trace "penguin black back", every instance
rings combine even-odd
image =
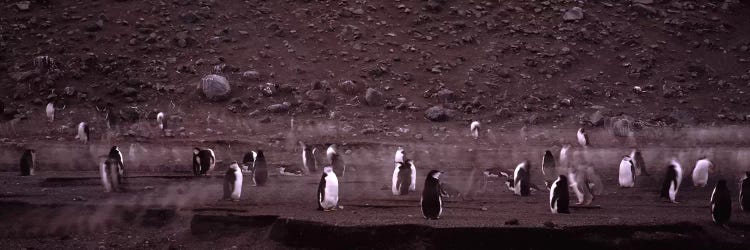
[[[442,202],[441,195],[442,193],[439,180],[436,176],[439,176],[441,172],[437,170],[431,170],[427,175],[424,183],[421,202],[421,206],[423,214],[426,219],[438,219],[441,213],[442,209]]]
[[[331,163],[333,168],[333,170],[336,174],[338,178],[343,178],[343,177],[345,173],[345,164],[343,160],[338,153],[332,155],[331,159]]]
[[[530,172],[529,174],[530,167],[530,163],[527,161],[524,162],[524,167],[520,167],[517,171],[517,175],[515,177],[515,185],[513,186],[521,184],[520,185],[520,195],[522,196],[526,196],[530,195]]]
[[[740,200],[739,198],[741,209],[745,212],[750,212],[750,171],[747,171],[745,177],[742,181],[740,187]]]
[[[567,177],[564,175],[560,175],[558,179],[553,186],[552,191],[551,198],[550,202],[552,207],[556,207],[557,213],[569,213],[569,195],[568,186],[569,188]]]
[[[242,162],[243,165],[248,166],[253,166],[254,160],[255,162],[255,156],[254,158],[253,152],[247,152],[244,156]]]
[[[223,199],[229,199],[231,198],[231,194],[234,190],[234,183],[237,179],[235,172],[240,170],[231,167],[229,168],[228,168],[225,174],[224,183],[224,192]]]
[[[254,181],[257,186],[261,186],[265,185],[267,181],[268,173],[267,165],[263,150],[258,150],[257,153],[254,166],[253,175]]]
[[[125,176],[124,160],[121,152],[117,146],[112,146],[108,154],[108,159],[114,163],[112,164],[116,164],[116,167],[119,174],[118,176],[120,184],[122,182],[121,178]]]
[[[321,205],[321,204],[325,198],[325,193],[326,181],[327,173],[323,172],[321,176],[321,180],[319,181],[318,192],[318,200],[317,202],[318,206],[318,210],[324,210],[324,209]]]
[[[726,224],[729,220],[731,216],[731,212],[732,208],[731,203],[731,195],[724,179],[718,181],[712,194],[711,201],[711,210],[713,221],[718,224]]]
[[[660,197],[665,198],[669,198],[669,193],[670,189],[672,183],[676,186],[675,187],[678,185],[677,180],[677,171],[675,170],[675,166],[670,164],[667,168],[666,173],[660,192]]]
[[[20,172],[22,176],[27,176],[34,175],[35,167],[35,150],[31,149],[28,149],[24,151],[20,160]]]
[[[640,150],[636,150],[636,151],[634,154],[633,160],[638,168],[640,169],[641,173],[641,175],[646,176],[650,175],[649,174],[646,169],[645,161]]]
[[[411,165],[408,163],[398,163],[399,165],[398,181],[397,185],[399,189],[401,195],[405,195],[408,194],[410,185],[411,185]]]
[[[554,170],[556,166],[555,160],[553,155],[552,155],[551,151],[547,150],[544,155],[543,160],[543,166],[542,166],[545,171],[550,170]]]

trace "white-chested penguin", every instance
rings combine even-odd
[[[122,178],[126,176],[126,173],[124,165],[124,159],[121,152],[117,146],[112,146],[107,156],[111,162],[117,166],[119,182],[122,183]]]
[[[422,195],[420,200],[420,204],[421,208],[424,218],[429,219],[439,219],[442,213],[442,197],[444,193],[440,183],[439,178],[442,172],[437,170],[431,170],[427,175],[424,183]]]
[[[302,156],[303,170],[305,174],[309,174],[311,172],[315,172],[317,171],[315,162],[315,157],[313,153],[313,149],[307,146],[304,142],[300,141],[299,141],[302,151]]]
[[[22,155],[21,159],[20,160],[20,170],[21,176],[30,176],[35,174],[35,165],[36,155],[35,150],[31,149],[26,149]]]
[[[712,217],[714,222],[721,225],[725,225],[729,220],[731,216],[732,205],[731,196],[730,192],[728,188],[725,180],[721,179],[717,183],[713,191],[710,202],[711,210]]]
[[[750,171],[745,172],[745,177],[741,179],[740,186],[740,192],[739,196],[740,208],[745,212],[750,212]]]
[[[515,169],[512,182],[509,179],[506,183],[509,189],[513,191],[515,195],[526,196],[530,195],[531,184],[530,181],[530,164],[528,160],[527,160],[517,165]]]
[[[603,184],[601,179],[595,172],[593,166],[579,165],[578,166],[569,168],[568,179],[569,185],[573,190],[578,201],[576,205],[590,205],[593,201],[596,195],[601,195],[603,192]]]
[[[318,188],[318,205],[320,210],[327,211],[335,210],[337,206],[339,199],[339,184],[338,179],[336,174],[331,166],[326,166],[328,167],[324,167],[320,182]]]
[[[588,135],[585,130],[584,128],[579,128],[577,135],[578,142],[581,146],[585,147],[590,146],[590,143]]]
[[[709,176],[709,173],[713,172],[714,167],[712,162],[705,157],[702,157],[697,161],[692,173],[692,179],[694,187],[705,187],[707,184]]]
[[[392,182],[391,189],[393,195],[398,195],[400,194],[398,182],[399,174],[400,170],[404,165],[405,164],[404,159],[405,156],[403,147],[399,146],[396,151],[394,158],[395,165],[392,176]]]
[[[224,193],[223,198],[227,200],[239,201],[241,195],[243,180],[243,176],[239,165],[236,161],[231,163],[228,169],[225,174],[224,181]]]
[[[331,144],[328,148],[326,153],[330,164],[333,168],[333,170],[336,174],[338,179],[339,178],[343,178],[345,174],[346,170],[346,166],[343,160],[338,152],[335,144]]]
[[[206,173],[214,168],[216,162],[216,158],[213,150],[209,149],[201,149],[196,147],[193,151],[193,171],[195,176],[205,175]]]
[[[550,189],[552,184],[553,184],[555,176],[557,175],[556,164],[555,159],[551,151],[547,150],[546,150],[542,160],[542,175],[544,179],[545,185],[548,189]]]
[[[156,117],[156,120],[160,130],[163,130],[167,128],[167,121],[165,113],[161,112],[159,112]]]
[[[54,122],[55,116],[55,110],[53,102],[49,102],[46,107],[46,113],[49,123]]]
[[[478,121],[473,121],[470,125],[470,129],[472,137],[476,140],[479,139],[480,133],[480,122]]]
[[[119,182],[121,178],[119,172],[119,163],[109,157],[104,157],[100,165],[100,175],[102,183],[104,187],[105,192],[116,192],[120,190],[120,182]]]
[[[618,183],[620,187],[629,188],[634,187],[636,178],[635,165],[632,160],[631,157],[626,155],[622,159],[619,166],[619,174]]]
[[[551,185],[550,192],[550,208],[552,213],[569,213],[569,196],[567,176],[563,175],[559,175],[558,179]]]
[[[252,152],[248,152],[243,156],[242,165],[242,171],[248,172],[246,171],[252,171],[252,169],[254,165],[257,154],[255,151],[250,151]]]
[[[672,203],[676,203],[676,195],[679,189],[682,179],[682,167],[676,159],[673,159],[670,164],[667,168],[664,180],[662,184],[660,195],[663,198],[668,198]]]
[[[636,149],[634,149],[631,153],[630,157],[634,164],[635,164],[637,171],[641,171],[639,175],[645,176],[649,176],[650,175],[647,171],[644,158],[640,150]]]
[[[84,122],[80,122],[77,128],[77,134],[75,138],[80,140],[85,144],[87,144],[89,140],[90,132],[88,124]]]
[[[394,171],[394,175],[395,179],[393,184],[395,188],[392,188],[393,195],[407,195],[410,190],[411,183],[412,181],[411,177],[412,171],[412,167],[411,165],[412,161],[407,159],[405,162],[401,162],[397,163],[398,167]]]

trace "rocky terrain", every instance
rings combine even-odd
[[[118,125],[117,135],[150,137],[133,124],[154,118],[156,109],[170,114],[172,123],[168,136],[215,135],[247,130],[236,124],[208,127],[203,121],[235,119],[268,125],[287,124],[290,116],[302,121],[328,119],[346,122],[355,130],[370,133],[392,133],[398,123],[463,122],[474,118],[492,126],[559,126],[600,125],[609,117],[624,115],[635,127],[728,124],[749,123],[750,63],[750,25],[743,14],[750,11],[748,4],[736,1],[480,1],[235,1],[47,1],[3,1],[0,28],[0,82],[4,94],[0,98],[5,136],[56,136],[63,132],[71,133],[78,122],[88,120],[94,130]],[[52,101],[57,109],[57,120],[44,131],[30,125],[44,120],[44,106]]]

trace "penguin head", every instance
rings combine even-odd
[[[237,161],[233,161],[230,165],[229,167],[230,169],[239,170],[239,165]]]
[[[119,150],[118,146],[112,146],[111,149],[111,151],[119,151]]]
[[[622,162],[623,161],[630,161],[631,160],[630,156],[627,155],[623,156]]]
[[[256,153],[256,155],[257,153],[256,158],[260,158],[260,159],[264,158],[264,155],[263,150],[257,150]]]
[[[546,150],[545,152],[545,156],[552,156],[552,154],[550,150]]]
[[[438,180],[440,176],[443,172],[438,170],[432,170],[428,173],[428,177],[430,177],[430,178]]]
[[[333,167],[331,166],[328,166],[324,167],[323,171],[325,174],[329,174],[333,173]]]
[[[579,128],[578,132],[581,133],[585,133],[585,129],[583,128]]]
[[[750,171],[746,171],[745,173],[747,178],[750,178]]]
[[[194,156],[197,156],[199,153],[200,152],[200,148],[196,147],[195,147],[193,151]]]
[[[719,179],[716,185],[717,190],[718,189],[724,189],[728,188],[726,186],[726,180],[723,179]]]
[[[564,175],[559,175],[558,179],[561,184],[559,185],[562,186],[567,186],[568,181],[566,176]]]
[[[528,160],[524,160],[521,164],[522,164],[522,167],[526,169],[528,171],[531,167],[530,162]]]

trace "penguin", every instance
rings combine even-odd
[[[328,148],[326,153],[328,158],[329,162],[333,168],[333,170],[336,174],[338,179],[339,178],[343,178],[346,170],[346,166],[343,160],[338,153],[335,144],[331,144]]]
[[[436,170],[431,170],[427,175],[424,183],[422,195],[420,201],[420,205],[423,215],[425,219],[439,219],[442,213],[442,197],[444,193],[439,180],[440,175],[444,172]]]
[[[312,158],[313,166],[313,172],[317,172],[318,168],[319,169],[318,165],[317,156],[317,147],[313,147],[312,150],[311,154]]]
[[[569,168],[568,179],[569,185],[573,190],[578,200],[577,205],[590,205],[597,195],[601,195],[603,192],[603,183],[600,177],[595,172],[594,168],[590,166],[580,165],[575,168]]]
[[[207,172],[211,170],[215,167],[216,160],[215,155],[213,150],[209,149],[201,149],[196,147],[193,151],[193,171],[195,176],[206,175]]]
[[[303,170],[305,174],[310,174],[308,173],[317,171],[316,168],[315,163],[313,162],[315,158],[313,155],[312,149],[306,145],[306,144],[301,141],[299,141],[299,143],[302,149],[302,156]]]
[[[49,102],[46,107],[46,113],[48,120],[50,123],[54,122],[55,114],[55,110],[53,102]]]
[[[246,172],[248,171],[252,171],[252,167],[254,164],[257,154],[255,151],[250,151],[252,152],[247,152],[244,156],[242,162],[242,171]]]
[[[410,178],[409,191],[416,191],[416,172],[417,174],[416,168],[413,161],[414,160],[408,159],[406,162],[407,165],[409,165],[410,171]]]
[[[100,167],[100,175],[102,183],[104,187],[105,192],[115,192],[119,191],[119,181],[120,179],[118,163],[112,159],[107,157],[102,160]]]
[[[472,137],[476,140],[479,138],[480,122],[478,121],[473,121],[470,125],[470,129]]]
[[[546,150],[542,160],[542,175],[544,178],[545,184],[548,189],[551,187],[553,180],[554,176],[557,174],[556,169],[556,165],[554,157],[551,152],[552,151]]]
[[[569,213],[569,200],[568,183],[566,175],[560,175],[556,181],[552,185],[550,189],[550,208],[552,213]]]
[[[584,128],[579,128],[577,135],[578,142],[581,146],[586,147],[590,146],[590,143],[589,138]]]
[[[624,155],[619,166],[619,175],[618,182],[619,186],[625,188],[629,188],[634,187],[635,181],[636,179],[635,166],[630,156]]]
[[[745,177],[741,180],[740,185],[740,192],[739,196],[740,208],[745,212],[750,212],[750,171],[745,172]]]
[[[253,167],[253,176],[254,186],[263,186],[267,183],[268,177],[268,170],[266,161],[263,150],[258,150]]]
[[[338,179],[336,174],[333,170],[333,166],[327,166],[323,168],[323,173],[320,180],[318,188],[318,205],[319,210],[327,211],[331,211],[336,209],[338,203],[339,197],[339,184]]]
[[[660,195],[663,198],[668,198],[672,203],[676,203],[676,195],[679,189],[681,183],[682,177],[682,168],[680,164],[674,158],[670,164],[667,168],[665,178],[662,185]]]
[[[713,167],[713,163],[704,156],[697,161],[692,173],[693,186],[698,187],[705,187],[708,181],[709,173],[712,172]]]
[[[395,195],[407,195],[410,190],[412,179],[411,180],[412,171],[411,160],[406,160],[406,163],[398,163],[399,167],[394,170],[394,175],[396,178],[394,183],[395,187],[392,191],[395,190],[393,193]]]
[[[560,164],[561,165],[564,167],[568,167],[569,168],[571,163],[570,160],[570,150],[571,146],[570,144],[566,144],[561,147],[559,158]]]
[[[513,191],[515,195],[524,196],[528,196],[530,193],[530,175],[529,171],[530,167],[530,163],[527,161],[525,161],[519,164],[518,164],[514,171],[512,184],[510,180],[506,183],[509,189]]]
[[[82,140],[81,141],[85,144],[87,144],[89,140],[90,132],[88,124],[84,122],[79,123],[79,124],[77,128],[77,134],[76,139]]]
[[[241,195],[243,180],[243,175],[238,163],[236,161],[231,163],[228,169],[225,174],[224,181],[224,193],[223,198],[227,200],[239,201]]]
[[[113,146],[110,150],[107,157],[112,163],[116,165],[118,172],[118,180],[121,184],[122,182],[122,178],[125,176],[124,159],[121,152],[117,146]]]
[[[710,202],[711,210],[712,217],[714,222],[718,224],[723,225],[727,224],[731,216],[732,205],[731,196],[730,192],[727,186],[726,181],[722,179],[718,181],[712,193]]]
[[[165,114],[163,112],[159,112],[157,115],[156,119],[160,130],[163,130],[167,128],[167,122]]]
[[[396,164],[400,163],[404,163],[404,159],[405,155],[403,147],[399,146],[395,154],[394,159],[394,160]]]
[[[21,176],[31,176],[35,174],[35,163],[36,155],[35,150],[32,149],[28,149],[24,151],[20,160],[20,170]]]
[[[631,152],[630,156],[636,167],[636,168],[640,173],[637,175],[647,176],[651,175],[647,172],[645,163],[644,159],[640,150],[636,149],[635,149]]]

